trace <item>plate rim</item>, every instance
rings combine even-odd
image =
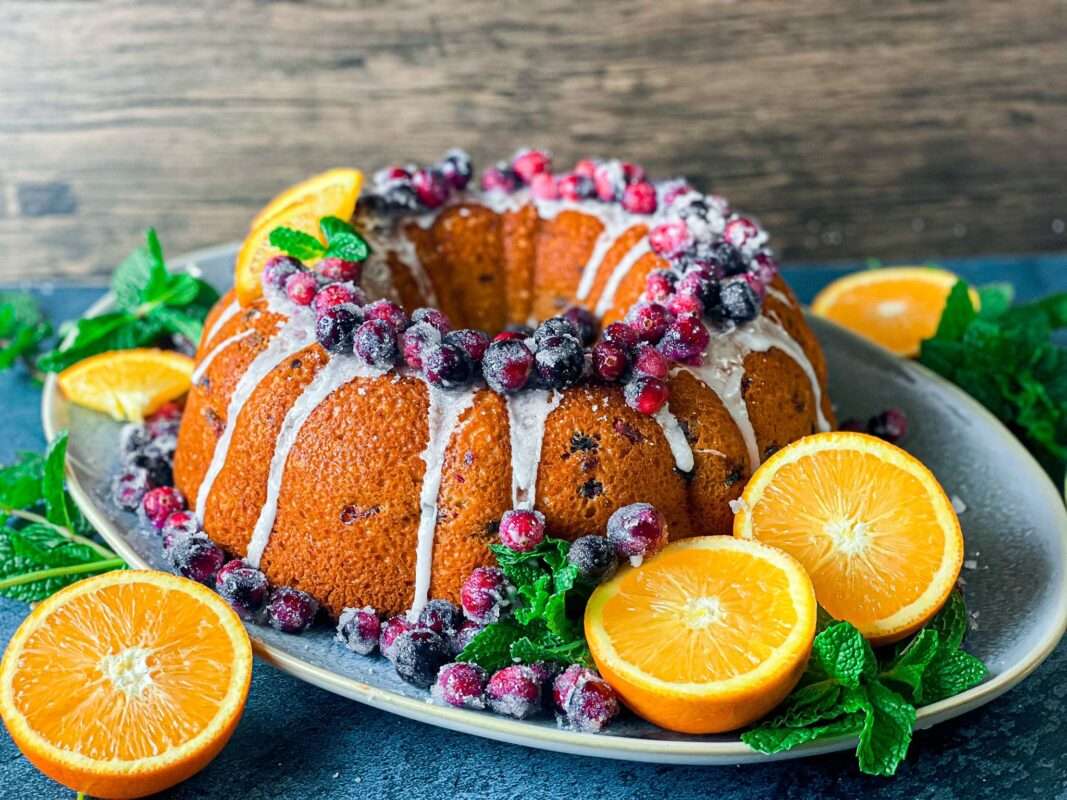
[[[665,740],[627,736],[607,736],[556,729],[469,710],[456,709],[378,688],[314,665],[273,646],[254,635],[255,627],[246,624],[255,653],[268,663],[312,685],[390,713],[451,730],[540,749],[605,758],[663,763],[718,764],[762,763],[810,756],[852,748],[858,739],[852,735],[804,745],[786,752],[770,755],[757,752],[738,740],[722,742]],[[1061,586],[1054,621],[1043,638],[1009,669],[961,694],[918,709],[915,730],[921,730],[956,717],[998,698],[1030,675],[1057,646],[1067,630],[1067,588]],[[985,419],[998,434],[1004,445],[1025,457],[1045,493],[1062,510],[1059,540],[1063,563],[1067,564],[1067,508],[1052,480],[1014,435],[988,410],[955,385],[915,361],[898,359],[899,365],[923,380],[932,381],[953,396],[967,411]],[[126,542],[121,530],[99,511],[91,494],[83,487],[68,463],[66,468],[69,491],[80,509],[117,554],[136,568],[153,569]],[[56,373],[50,373],[44,381],[41,403],[42,428],[48,441],[61,429],[58,418],[59,396]],[[232,242],[196,250],[170,260],[172,267],[197,270],[196,261],[234,252],[240,243]],[[828,327],[860,347],[889,352],[828,320],[809,317],[809,321]],[[109,289],[83,312],[83,316],[103,312],[113,305],[114,296]]]

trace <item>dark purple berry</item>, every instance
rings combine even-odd
[[[452,330],[452,326],[449,320],[440,310],[432,308],[419,308],[414,311],[412,315],[412,321],[415,323],[427,323],[436,329],[443,335]]]
[[[379,369],[388,369],[395,365],[399,355],[395,330],[390,324],[382,320],[368,320],[361,324],[354,334],[354,351],[366,364]]]
[[[485,709],[484,695],[487,679],[486,671],[476,664],[455,662],[443,665],[438,672],[431,694],[437,701],[460,708]]]
[[[670,314],[664,306],[658,303],[646,302],[634,306],[627,315],[626,321],[635,332],[640,340],[652,343],[658,342],[665,333],[670,322]]]
[[[546,388],[560,389],[572,386],[578,383],[582,376],[585,364],[584,353],[579,340],[571,335],[548,336],[540,342],[534,358],[536,371],[540,384]]]
[[[473,174],[472,158],[463,149],[453,148],[448,151],[439,165],[439,170],[451,188],[462,191],[466,188]]]
[[[111,494],[114,501],[119,507],[127,511],[136,511],[141,505],[144,497],[151,487],[148,473],[143,467],[129,466],[116,476],[112,483]]]
[[[567,309],[561,317],[568,321],[577,332],[579,340],[586,346],[592,345],[596,338],[598,324],[594,315],[584,307],[574,306]]]
[[[131,456],[139,454],[150,443],[152,438],[149,433],[145,425],[131,423],[123,426],[120,432],[120,452],[125,456]]]
[[[428,351],[423,354],[423,371],[427,380],[432,384],[444,388],[455,388],[467,385],[473,378],[475,373],[474,364],[463,349],[455,345],[443,343],[436,346],[431,346]]]
[[[457,631],[463,621],[463,613],[459,607],[449,601],[441,599],[434,599],[427,602],[419,614],[418,625],[431,630],[447,638]]]
[[[443,342],[460,347],[472,362],[481,362],[490,343],[488,335],[482,331],[473,329],[462,329],[451,331],[443,336]]]
[[[370,655],[378,646],[381,633],[381,622],[375,610],[369,606],[361,609],[351,608],[344,609],[338,620],[336,640],[342,643],[350,650],[362,655]]]
[[[629,365],[629,359],[626,348],[608,341],[602,341],[595,345],[592,351],[592,361],[594,374],[600,379],[607,382],[613,382],[619,380],[625,373]]]
[[[574,323],[562,316],[547,319],[540,324],[533,333],[533,337],[537,345],[541,346],[546,339],[565,335],[579,338],[579,332]]]
[[[264,286],[269,286],[279,290],[284,290],[287,281],[290,276],[305,271],[303,264],[295,258],[284,255],[277,255],[267,261],[262,274],[262,282]]]
[[[458,630],[450,637],[448,641],[453,656],[458,656],[482,630],[484,627],[471,620],[465,620],[460,626]]]
[[[597,535],[587,535],[577,539],[572,543],[568,553],[568,561],[577,567],[582,577],[593,582],[600,582],[609,578],[613,575],[617,567],[617,557],[614,545],[606,537]]]
[[[362,320],[362,314],[358,306],[346,303],[329,307],[317,316],[315,332],[318,343],[328,351],[334,353],[348,353],[352,351],[355,333]]]
[[[173,467],[174,437],[168,437],[168,449],[164,450],[157,441],[152,441],[140,452],[133,455],[128,459],[128,466],[142,468],[147,472],[148,485],[152,488],[173,485]]]
[[[171,513],[186,509],[185,500],[180,491],[172,486],[160,486],[150,490],[143,496],[142,508],[146,517],[156,529],[160,530]]]
[[[225,556],[222,550],[207,538],[194,535],[185,537],[176,541],[167,553],[172,567],[177,573],[185,577],[211,587],[215,587],[216,575],[225,562]]]
[[[413,369],[419,370],[423,369],[423,360],[428,351],[439,344],[441,339],[441,333],[432,325],[426,322],[417,322],[402,333],[400,337],[400,348],[405,363]]]
[[[658,350],[670,360],[690,364],[699,364],[710,341],[710,336],[703,322],[695,316],[683,316],[675,319],[671,324],[657,346]]]
[[[610,517],[607,524],[607,536],[615,548],[618,556],[629,558],[634,562],[657,553],[667,542],[668,535],[665,519],[655,507],[647,503],[635,503],[617,509]]]
[[[236,559],[225,564],[216,577],[215,584],[216,590],[242,619],[251,619],[263,606],[267,598],[269,586],[266,576],[259,570],[247,565],[242,561]]]
[[[496,713],[520,719],[525,719],[534,715],[542,710],[542,687],[537,675],[531,668],[525,665],[512,665],[496,671],[487,683],[485,692],[489,707]]]
[[[398,334],[407,328],[410,323],[408,316],[400,306],[386,299],[380,299],[363,307],[364,318],[368,320],[379,319],[388,323]]]
[[[403,615],[396,615],[382,623],[379,641],[379,646],[382,653],[388,660],[393,660],[396,641],[401,634],[415,629],[416,625]]]
[[[463,611],[470,620],[480,625],[487,625],[499,620],[504,610],[510,602],[511,587],[502,571],[495,567],[478,567],[472,571],[461,588],[460,597]]]
[[[516,552],[526,552],[535,548],[544,540],[545,532],[545,519],[543,514],[535,510],[513,509],[504,513],[499,526],[499,533],[501,544]]]
[[[720,288],[719,308],[722,315],[726,320],[740,324],[754,320],[760,313],[760,299],[749,283],[742,278],[724,280]]]
[[[434,683],[439,669],[451,659],[449,649],[443,637],[431,630],[424,628],[417,628],[400,634],[393,643],[393,663],[397,673],[403,680],[421,688],[428,688]]]
[[[499,393],[510,393],[519,391],[526,386],[534,367],[534,355],[521,339],[498,339],[491,342],[485,353],[482,365],[482,369],[486,382],[490,388]]]
[[[289,587],[279,587],[272,592],[266,608],[266,621],[274,628],[285,633],[301,633],[312,625],[320,607],[317,601],[310,595],[302,591]]]
[[[891,443],[896,443],[903,439],[908,433],[908,419],[905,413],[900,408],[891,408],[871,418],[867,424],[867,432],[884,440]]]
[[[380,187],[376,187],[376,191],[361,198],[359,202],[360,208],[373,212],[387,214],[399,214],[415,212],[420,210],[420,201],[411,183],[410,178],[389,181]]]
[[[867,424],[861,420],[856,418],[850,418],[840,423],[838,427],[838,431],[855,432],[867,432]]]
[[[742,274],[747,271],[747,265],[741,251],[726,241],[720,241],[710,247],[706,256],[717,265],[718,273],[728,277]]]

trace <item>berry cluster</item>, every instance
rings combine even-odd
[[[407,165],[394,165],[378,171],[374,176],[374,185],[369,193],[360,199],[360,207],[373,212],[391,214],[418,213],[438,208],[446,203],[453,192],[463,191],[469,183],[473,174],[471,157],[462,149],[451,149],[437,163],[429,166]]]
[[[124,427],[121,436],[120,453],[122,465],[111,486],[112,499],[121,508],[128,511],[138,511],[146,494],[153,488],[167,486],[173,483],[173,462],[182,410],[177,404],[169,403],[154,414],[143,424],[131,424]]]

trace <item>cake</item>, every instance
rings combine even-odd
[[[539,510],[551,535],[568,539],[603,530],[612,511],[631,502],[650,502],[664,513],[672,537],[730,533],[733,502],[756,466],[780,446],[832,425],[824,359],[794,296],[779,276],[763,229],[718,197],[697,192],[682,180],[653,183],[634,165],[616,161],[582,161],[569,173],[554,176],[546,154],[529,150],[483,173],[479,190],[469,186],[470,163],[454,150],[434,168],[393,168],[377,173],[373,190],[362,195],[351,223],[371,245],[371,255],[359,267],[360,283],[327,290],[324,272],[345,279],[347,263],[306,273],[283,256],[272,260],[264,274],[264,296],[243,307],[230,291],[207,318],[177,446],[173,475],[213,540],[264,571],[272,583],[310,592],[334,617],[346,608],[370,606],[384,614],[419,610],[430,597],[457,601],[461,584],[475,567],[490,563],[501,514],[513,507]],[[464,333],[439,341],[448,324]],[[504,385],[518,366],[520,387]],[[591,319],[604,333],[594,346]]]

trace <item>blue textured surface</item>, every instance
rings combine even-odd
[[[247,709],[231,743],[205,771],[165,795],[169,797],[256,800],[263,798],[521,798],[531,800],[566,798],[723,798],[855,798],[859,796],[937,800],[972,798],[1067,800],[1067,747],[1059,730],[1067,709],[1067,645],[1062,644],[1025,683],[1000,699],[964,717],[917,734],[909,757],[894,780],[869,778],[858,774],[850,753],[763,766],[704,768],[632,764],[548,753],[457,734],[395,717],[313,688],[262,663],[257,663]],[[950,262],[950,266],[976,283],[1011,280],[1021,300],[1067,287],[1067,255],[1031,258],[989,258]],[[39,419],[39,391],[20,370],[0,375],[0,388],[6,400],[0,427],[0,464],[21,449],[38,449],[44,444]],[[17,751],[6,733],[0,734],[0,798],[70,798],[71,793],[40,775]],[[100,294],[100,289],[68,288],[53,291],[42,301],[54,321],[75,316]],[[848,269],[837,267],[789,271],[787,276],[802,299],[809,300],[819,288]],[[0,599],[0,641],[5,643],[28,610],[22,604]]]

